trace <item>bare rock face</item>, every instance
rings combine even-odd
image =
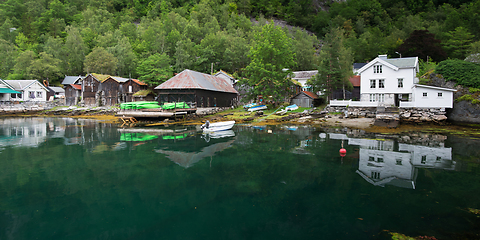
[[[480,105],[478,104],[472,104],[471,102],[467,101],[461,101],[459,102],[454,102],[454,108],[448,110],[447,112],[447,116],[450,121],[458,122],[473,123],[480,123]]]

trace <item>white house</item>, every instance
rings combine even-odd
[[[292,71],[293,75],[292,79],[300,83],[302,88],[302,91],[311,91],[311,87],[310,86],[306,84],[307,80],[308,80],[318,74],[318,70],[312,70],[310,71],[297,71],[293,72]]]
[[[214,76],[219,77],[225,80],[233,85],[238,81],[227,73],[222,70],[221,70],[214,75]]]
[[[419,64],[418,57],[396,58],[387,59],[387,55],[379,55],[379,56],[359,69],[358,73],[361,79],[360,90],[360,102],[344,101],[331,101],[329,105],[336,106],[369,106],[374,107],[379,105],[403,107],[434,108],[453,108],[453,92],[457,90],[452,89],[422,85],[418,84],[419,80],[416,76],[419,70]]]
[[[0,101],[5,102],[10,101],[10,97],[13,95],[21,94],[20,92],[16,91],[15,91],[13,87],[5,83],[4,80],[0,79]]]
[[[10,88],[19,93],[12,93],[7,95],[5,100],[2,99],[2,101],[28,101],[43,102],[47,101],[47,92],[49,91],[46,87],[36,80],[0,80],[0,85],[8,86],[9,90]]]

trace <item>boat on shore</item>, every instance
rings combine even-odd
[[[299,107],[295,104],[288,106],[285,108],[285,110],[290,111],[297,110]]]
[[[201,127],[201,128],[205,133],[210,132],[215,132],[229,130],[234,126],[235,122],[236,121],[227,121],[211,123],[207,120]]]
[[[258,105],[260,106],[255,106],[248,109],[248,111],[253,112],[255,111],[267,109],[267,106],[265,105]]]

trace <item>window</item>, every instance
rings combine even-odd
[[[421,159],[421,164],[426,164],[426,155],[423,155]]]
[[[376,94],[370,94],[370,102],[376,102]]]
[[[436,159],[437,163],[439,160],[440,162],[442,158],[439,156],[437,156]]]
[[[442,92],[438,92],[438,97],[442,97],[443,96]]]
[[[396,165],[402,165],[402,160],[400,159],[396,159]]]
[[[371,178],[376,179],[380,179],[380,172],[376,172],[372,171],[371,174]]]
[[[20,92],[18,95],[17,93],[17,98],[21,98],[20,99],[22,98],[22,94]]]
[[[384,161],[383,156],[382,158],[380,157],[378,158],[377,159],[378,164],[379,163],[383,163]]]
[[[375,79],[371,79],[370,82],[370,88],[376,88],[376,80]]]
[[[379,102],[384,102],[385,98],[385,94],[378,94],[378,99],[377,97],[378,101]]]
[[[375,65],[374,68],[374,73],[382,73],[382,65]]]
[[[34,99],[35,97],[35,92],[33,91],[29,91],[29,98]]]
[[[17,94],[16,93],[12,93],[11,96],[11,98],[16,98]]]
[[[398,88],[403,88],[403,79],[398,79]]]
[[[427,95],[428,97],[427,92],[423,92],[423,97],[427,97]]]
[[[36,92],[36,97],[38,98],[42,98],[42,92]]]
[[[368,161],[374,161],[374,157],[370,156]]]
[[[384,87],[385,80],[383,79],[379,79],[379,88],[385,88],[385,85]]]

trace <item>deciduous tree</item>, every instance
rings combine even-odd
[[[173,69],[171,65],[169,56],[164,53],[161,54],[157,53],[150,56],[146,59],[141,62],[137,68],[137,71],[140,76],[139,79],[151,86],[156,86],[164,82],[173,76]]]
[[[107,51],[101,47],[96,47],[91,53],[86,56],[84,64],[84,69],[86,73],[113,74],[116,69],[118,60],[115,56]]]
[[[291,80],[288,76],[291,74],[291,70],[296,64],[292,43],[292,39],[287,37],[284,31],[279,27],[275,26],[273,22],[263,26],[262,31],[255,33],[255,40],[254,44],[251,48],[249,54],[251,61],[246,67],[247,83],[250,87],[249,97],[253,98],[260,94],[266,97],[270,97],[277,103],[282,102],[284,99],[289,97],[292,92],[292,88],[293,84]]]

